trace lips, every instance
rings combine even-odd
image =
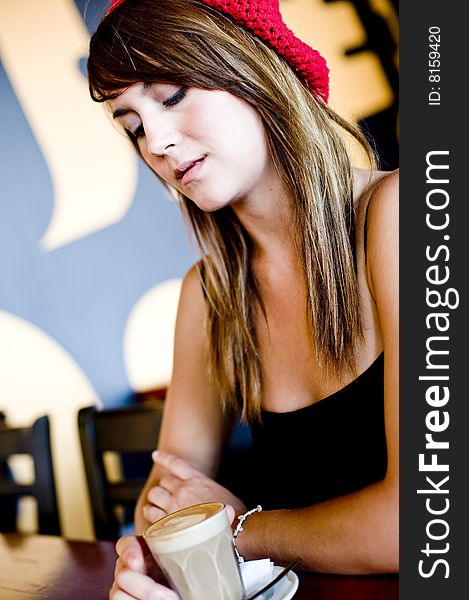
[[[191,182],[195,177],[200,169],[205,159],[205,155],[199,159],[188,161],[182,163],[174,170],[174,174],[177,180],[180,180],[182,184],[186,184]]]

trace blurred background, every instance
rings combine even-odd
[[[0,408],[10,425],[27,424],[42,414],[49,415],[60,520],[65,537],[90,540],[94,535],[89,510],[89,500],[78,435],[77,412],[83,406],[120,407],[154,394],[163,396],[171,374],[173,330],[181,279],[198,255],[188,240],[179,211],[149,171],[138,161],[126,139],[114,129],[102,106],[89,100],[86,78],[86,57],[89,38],[109,2],[101,0],[0,0]],[[375,141],[383,170],[397,168],[398,130],[397,126],[398,36],[397,0],[284,0],[280,2],[284,20],[296,34],[321,52],[331,69],[331,105],[345,117],[360,122]],[[26,531],[35,527],[34,509],[26,501],[21,509],[21,527]],[[29,478],[28,465],[20,460],[10,466],[20,477]]]

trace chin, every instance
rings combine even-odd
[[[202,199],[193,198],[192,201],[198,208],[204,212],[210,213],[215,212],[232,204],[232,201],[224,201],[219,198],[208,198],[206,197]]]

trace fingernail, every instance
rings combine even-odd
[[[153,450],[152,457],[155,460],[159,459],[161,455],[159,451],[155,450],[154,452]]]

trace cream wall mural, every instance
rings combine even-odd
[[[73,0],[48,0],[42,3],[35,0],[1,0],[0,5],[0,52],[2,63],[33,134],[40,148],[51,178],[54,205],[49,224],[40,241],[41,247],[47,251],[71,242],[120,220],[128,210],[135,192],[137,180],[137,160],[123,136],[117,136],[103,116],[102,106],[89,101],[86,81],[79,69],[79,59],[86,55],[89,37],[85,25]]]
[[[174,327],[176,318],[177,307],[181,286],[181,279],[172,279],[164,282],[153,287],[140,298],[133,308],[127,319],[123,342],[125,365],[130,386],[135,390],[150,390],[154,388],[165,388],[168,384],[172,368]]]
[[[27,424],[42,414],[50,415],[54,466],[56,470],[60,516],[64,535],[77,539],[90,539],[93,535],[77,430],[77,410],[89,404],[108,407],[129,403],[135,392],[168,385],[172,364],[172,341],[181,277],[198,256],[186,239],[186,231],[175,204],[134,155],[126,139],[112,127],[105,109],[89,100],[85,71],[88,39],[107,3],[95,0],[0,0],[0,107],[3,121],[0,133],[0,407],[11,425]],[[397,62],[395,46],[388,65],[369,43],[363,8],[386,25],[390,40],[397,39],[397,19],[393,1],[385,0],[355,3],[343,0],[282,0],[284,19],[296,33],[324,53],[331,69],[331,104],[342,114],[356,120],[387,114],[396,99],[390,70]],[[34,514],[25,509],[22,523],[25,530],[34,526]],[[15,470],[27,471],[28,465],[15,463]]]

